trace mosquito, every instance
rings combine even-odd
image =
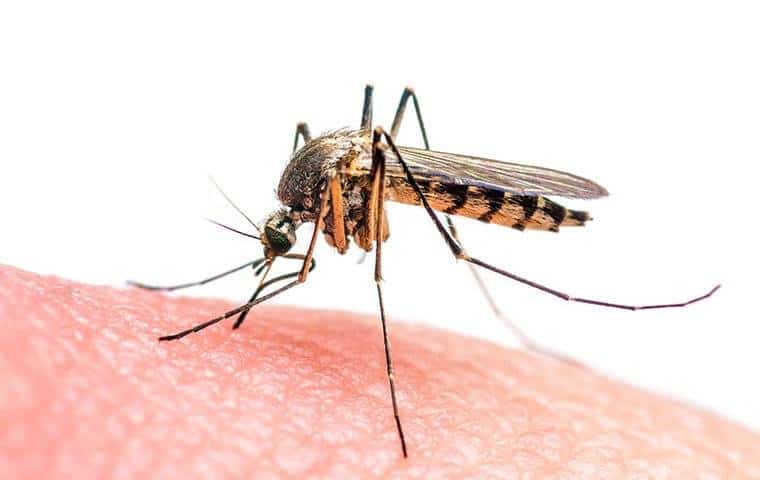
[[[153,286],[135,282],[130,284],[146,289],[168,291],[204,284],[249,267],[262,279],[248,302],[217,317],[175,334],[159,337],[160,341],[176,340],[237,315],[233,328],[239,328],[251,308],[305,282],[316,264],[313,255],[320,232],[328,244],[342,254],[348,250],[350,238],[363,250],[375,253],[374,278],[378,299],[391,404],[403,456],[407,458],[407,445],[400,419],[382,288],[382,244],[388,239],[389,226],[385,208],[385,201],[421,206],[456,259],[467,262],[492,309],[530,350],[566,359],[532,341],[501,313],[475,268],[480,267],[567,301],[628,310],[641,310],[683,307],[710,297],[721,285],[716,285],[707,293],[683,302],[637,306],[573,296],[493,265],[466,253],[450,215],[462,216],[519,230],[540,230],[558,232],[561,227],[583,226],[591,218],[587,212],[568,209],[547,197],[552,196],[576,199],[592,199],[607,196],[609,192],[593,181],[557,170],[431,150],[418,99],[413,89],[407,87],[403,92],[389,131],[380,126],[372,126],[373,86],[365,86],[360,129],[336,129],[313,139],[306,123],[297,124],[291,157],[280,179],[277,195],[282,205],[258,226],[219,188],[220,194],[256,229],[257,234],[246,233],[216,222],[219,226],[262,242],[264,257],[201,281],[166,287]],[[395,143],[410,98],[425,149],[400,146]],[[307,222],[316,224],[305,254],[289,253],[296,242],[296,230]],[[276,258],[301,261],[301,269],[266,280]],[[446,227],[436,211],[444,214]],[[280,286],[261,295],[276,283]]]

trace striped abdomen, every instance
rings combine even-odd
[[[417,182],[431,207],[447,214],[463,216],[480,220],[484,222],[513,227],[518,230],[531,229],[558,231],[560,226],[582,226],[590,217],[587,212],[567,209],[553,201],[541,196],[533,196],[517,195],[483,187],[440,183],[442,182],[419,180]],[[386,189],[388,200],[415,205],[419,205],[419,198],[410,185],[403,179],[391,177],[389,188]]]

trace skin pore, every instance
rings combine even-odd
[[[390,404],[378,318],[340,312],[259,305],[239,331],[231,332],[227,323],[175,342],[159,343],[157,337],[215,316],[231,307],[227,302],[166,295],[134,289],[89,286],[0,266],[0,478],[427,478],[760,478],[760,436],[713,414],[609,380],[578,367],[429,328],[390,321],[400,412],[409,446],[409,459],[402,459]]]

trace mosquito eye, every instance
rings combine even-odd
[[[290,240],[286,234],[276,229],[267,227],[265,230],[269,246],[275,253],[279,254],[283,254],[288,252],[292,246],[292,244]]]

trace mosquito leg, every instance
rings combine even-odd
[[[257,299],[227,312],[220,316],[197,325],[191,328],[175,334],[163,336],[159,338],[159,341],[166,341],[177,340],[191,333],[197,332],[226,319],[248,310],[261,303],[284,292],[297,285],[302,282],[295,280]]]
[[[288,258],[303,259],[303,265],[297,274],[298,277],[295,283],[304,283],[308,275],[315,267],[315,262],[313,259],[313,252],[315,248],[318,235],[323,228],[327,210],[328,201],[330,197],[330,180],[328,179],[323,186],[321,194],[321,201],[317,219],[309,246],[305,255],[295,254],[287,254],[282,257]],[[293,276],[288,274],[273,279],[259,286],[250,299],[249,303],[257,301],[256,298],[260,291],[276,281]],[[233,329],[239,328],[247,316],[248,309],[245,309],[240,315],[233,325]]]
[[[472,264],[468,263],[469,269],[495,316],[505,325],[525,348],[555,358],[572,363],[578,363],[568,357],[541,346],[530,338],[498,308],[490,292],[478,272]],[[398,135],[408,101],[412,99],[418,124],[426,151],[430,149],[429,143],[418,99],[412,87],[407,87],[403,92],[396,111],[390,133],[391,137],[395,140]],[[444,214],[451,235],[462,248],[462,242],[458,237],[456,228],[450,215]]]
[[[341,182],[341,176],[335,175],[329,182],[329,193],[330,197],[331,213],[333,221],[333,231],[332,235],[335,248],[340,254],[344,254],[348,247],[348,241],[346,235],[346,231],[344,213],[344,203],[343,192]],[[342,167],[342,163],[338,161],[338,172]]]
[[[428,139],[422,116],[421,111],[417,97],[414,91],[411,87],[406,87],[403,92],[397,108],[391,128],[390,136],[395,140],[397,138],[398,134],[408,101],[411,98],[413,102],[418,123],[426,150],[430,150]]]
[[[375,202],[375,208],[368,220],[374,223],[373,233],[375,237],[375,251],[376,249],[375,274],[374,272],[376,282],[382,281],[381,265],[384,221],[383,223],[384,205],[385,175],[386,162],[385,161],[385,146],[381,142],[382,128],[377,128],[373,133],[373,148],[372,150],[373,158],[371,170],[371,186],[370,203]]]
[[[264,289],[270,285],[286,279],[292,278],[296,276],[301,272],[300,270],[288,274],[284,274],[271,279],[259,285],[247,303],[253,302]],[[250,310],[246,310],[240,314],[233,325],[233,329],[237,329],[242,325]],[[285,258],[304,260],[305,256],[300,254],[287,254],[282,257]],[[311,264],[309,271],[311,272],[316,266],[316,262],[313,258]]]
[[[374,280],[375,280],[378,297],[383,335],[387,374],[391,396],[394,417],[401,444],[403,456],[407,457],[406,443],[399,414],[394,381],[394,372],[381,285],[382,279],[382,244],[384,240],[384,208],[385,162],[384,145],[380,143],[382,128],[377,128],[373,135],[373,159],[371,172],[373,191],[370,198],[377,204],[374,209],[374,217],[370,217],[368,221],[374,223],[375,245],[376,250]]]
[[[318,236],[324,227],[325,219],[328,212],[328,202],[330,198],[330,192],[329,187],[330,183],[330,179],[326,179],[322,188],[320,206],[309,246],[304,257],[303,265],[296,282],[301,283],[305,282],[309,272],[311,271],[312,259]]]
[[[297,150],[299,142],[299,138],[303,138],[304,143],[308,142],[312,139],[308,125],[304,122],[297,123],[297,126],[293,146],[293,153]]]
[[[705,299],[711,296],[720,288],[720,284],[716,285],[708,292],[698,297],[682,302],[646,305],[630,305],[580,297],[576,297],[525,278],[494,266],[475,257],[468,255],[449,233],[436,215],[410,171],[408,166],[401,155],[391,137],[387,132],[383,132],[383,136],[402,166],[408,181],[417,194],[423,206],[455,257],[486,269],[554,296],[564,300],[606,307],[630,310],[642,310],[668,308],[683,307]]]
[[[246,310],[241,313],[235,321],[233,325],[233,329],[238,329],[242,324],[246,318],[250,310]],[[254,293],[250,298],[247,303],[255,301],[263,286],[263,284],[256,289]]]
[[[197,332],[221,321],[249,310],[256,305],[273,297],[305,281],[309,272],[313,269],[313,252],[315,248],[317,236],[322,229],[324,224],[324,219],[327,212],[327,202],[329,198],[329,183],[325,182],[321,193],[322,199],[317,220],[312,238],[307,251],[303,258],[303,265],[295,280],[261,297],[255,299],[235,309],[228,311],[223,315],[210,320],[178,333],[161,337],[160,336],[159,341],[177,340],[191,333]]]
[[[254,275],[257,276],[262,275],[261,279],[254,294],[247,303],[254,301],[263,287],[267,280],[267,277],[273,267],[274,259],[267,262],[258,269],[256,270]],[[250,310],[247,310],[240,313],[240,314],[233,324],[233,329],[237,329],[244,320]]]
[[[478,271],[473,264],[467,263],[468,268],[472,274],[480,290],[487,302],[492,312],[512,334],[518,341],[522,347],[537,354],[550,357],[566,363],[585,368],[585,365],[569,356],[544,346],[535,341],[521,330],[517,324],[501,311]],[[445,217],[451,235],[461,246],[462,243],[458,236],[458,233],[450,217]]]
[[[369,130],[372,126],[372,122],[373,100],[372,102],[373,87],[371,84],[367,84],[365,87],[363,107],[361,121],[361,129]]]
[[[204,279],[199,281],[175,285],[169,286],[155,286],[133,281],[127,281],[126,283],[132,286],[144,289],[158,291],[173,291],[190,287],[203,285],[244,269],[250,266],[255,269],[259,265],[265,261],[263,258],[258,260],[247,263],[230,270],[224,272]]]
[[[250,311],[251,308],[277,295],[286,291],[302,282],[296,280],[285,285],[261,297],[256,298],[259,293],[271,284],[300,275],[301,270],[291,273],[278,276],[260,285],[253,297],[249,302],[239,307],[227,312],[221,316],[215,318],[178,333],[161,337],[160,336],[159,341],[167,341],[179,339],[191,333],[197,332],[218,322],[242,313]],[[307,255],[293,254],[289,254],[284,257],[306,260]],[[312,258],[310,268],[307,270],[311,271],[316,267],[316,263]]]

